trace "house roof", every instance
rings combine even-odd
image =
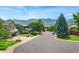
[[[15,29],[10,31],[11,33],[18,32],[18,31],[15,27]]]
[[[29,31],[33,29],[31,28],[24,28]]]
[[[18,31],[15,26],[12,22],[13,21],[8,21],[10,20],[6,21],[5,20],[4,24],[3,24],[6,30],[11,32],[12,33],[17,32]]]
[[[78,27],[76,25],[72,25],[69,27]]]

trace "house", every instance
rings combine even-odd
[[[75,25],[71,25],[70,27],[70,31],[77,31],[77,26]]]
[[[24,28],[27,30],[25,31],[29,33],[32,32],[32,28]]]
[[[21,34],[27,34],[32,32],[32,29],[30,28],[25,28],[21,30]]]
[[[50,28],[45,26],[44,29],[46,31],[50,30],[48,29]]]
[[[4,22],[3,27],[4,25],[5,30],[9,31],[12,35],[13,36],[15,36],[19,34],[19,32],[16,28],[12,21],[10,20],[8,20]]]
[[[70,28],[70,32],[71,36],[72,34],[76,35],[77,31],[77,26],[75,25],[71,25]]]

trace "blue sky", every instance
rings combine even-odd
[[[9,19],[14,19],[23,20],[27,20],[33,18],[38,18],[36,19],[41,18],[46,18],[57,19],[58,15],[59,16],[62,12],[67,19],[72,19],[72,17],[73,19],[72,14],[79,11],[79,7],[77,6],[0,6],[0,17],[6,20]]]

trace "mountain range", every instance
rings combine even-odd
[[[46,25],[44,26],[49,26],[55,24],[56,23],[56,19],[47,19],[41,18],[42,22]],[[38,19],[30,19],[26,20],[15,20],[16,23],[23,25],[28,25],[30,22],[40,20]],[[68,19],[67,21],[69,25],[72,24],[74,24],[74,20],[72,19]]]
[[[23,25],[28,25],[30,22],[40,20],[38,19],[30,19],[26,20],[15,20],[15,22]],[[55,23],[57,21],[54,19],[46,19],[42,18],[41,21],[46,25],[44,26],[48,26]]]

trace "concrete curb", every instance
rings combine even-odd
[[[14,50],[19,46],[31,40],[40,36],[41,35],[38,35],[34,37],[29,39],[23,40],[20,42],[9,47],[5,50],[4,49],[3,53],[14,53]]]

